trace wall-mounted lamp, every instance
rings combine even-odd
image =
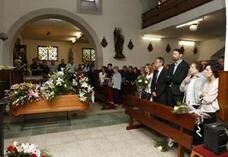
[[[155,41],[160,41],[161,39],[162,38],[150,35],[145,35],[141,38],[144,40]]]
[[[195,42],[193,41],[179,41],[179,45],[190,46],[195,46]]]

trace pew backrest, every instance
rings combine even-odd
[[[143,100],[133,96],[128,96],[126,99],[125,103],[126,107],[126,114],[127,114],[133,119],[146,126],[167,137],[172,139],[182,146],[189,150],[193,149],[192,148],[193,137],[192,137],[196,121],[196,117],[194,115],[190,114],[176,114],[172,113],[173,109],[173,108],[170,107],[165,105],[152,102],[145,100]]]

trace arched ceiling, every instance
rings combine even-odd
[[[58,41],[71,42],[71,39],[75,37],[75,33],[81,31],[78,27],[66,21],[59,19],[43,19],[30,24],[26,26],[26,28],[22,31],[21,35],[23,39],[35,40],[39,40]],[[87,39],[83,36],[76,42],[88,42]]]

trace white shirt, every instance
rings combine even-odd
[[[149,81],[147,87],[146,85],[145,92],[148,93],[152,93],[151,90],[151,84],[153,77],[153,73],[149,73],[151,74],[147,74],[146,77]]]
[[[101,72],[100,71],[99,76],[100,85],[103,85],[104,81],[105,81],[106,73]]]
[[[176,62],[175,61],[175,66],[173,72],[174,75],[178,66],[183,60],[181,59],[179,60]]]
[[[121,74],[118,72],[117,72],[113,74],[112,79],[112,87],[115,89],[121,90]]]
[[[156,83],[158,79],[160,74],[163,69],[163,66],[161,67],[156,71],[158,71],[156,77]]]
[[[218,109],[219,111],[218,96],[218,85],[219,81],[218,78],[215,79],[210,82],[208,80],[204,85],[202,89],[202,103],[200,107],[200,110],[203,112],[209,113],[213,113],[217,111]]]

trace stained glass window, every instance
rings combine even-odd
[[[95,54],[95,50],[92,48],[83,48],[82,51],[82,61],[84,62],[88,62],[95,61],[96,55]]]
[[[58,60],[58,48],[55,46],[38,46],[38,56],[39,60],[56,60],[54,61]]]

